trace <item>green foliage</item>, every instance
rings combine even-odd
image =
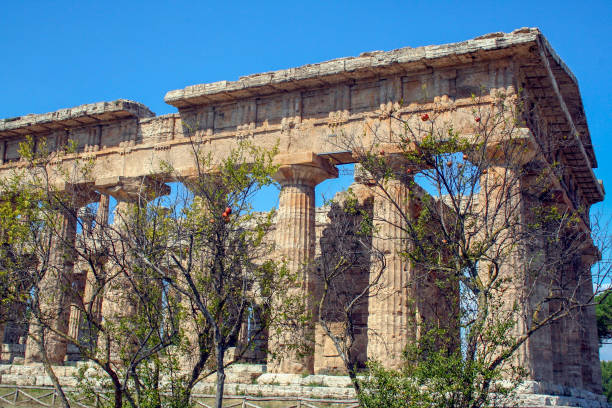
[[[597,324],[598,335],[600,344],[604,344],[610,342],[612,339],[612,296],[610,296],[612,293],[609,289],[595,297]]]
[[[182,353],[198,360],[189,375],[182,378],[186,402],[192,387],[209,370],[217,372],[217,393],[222,395],[227,350],[234,346],[238,357],[249,350],[257,333],[245,342],[238,342],[239,333],[249,316],[256,308],[259,330],[273,332],[284,324],[303,324],[306,320],[302,298],[288,293],[287,289],[296,285],[297,275],[289,271],[281,261],[274,260],[269,256],[272,250],[269,234],[275,212],[257,213],[253,211],[252,201],[257,191],[274,182],[272,177],[279,168],[272,162],[277,149],[269,151],[241,141],[222,158],[196,150],[198,174],[184,181],[178,174],[177,179],[189,186],[190,192],[164,211],[157,211],[149,204],[143,228],[133,234],[142,241],[131,247],[133,256],[149,269],[151,276],[157,276],[170,288],[167,299],[176,299],[181,323],[176,340],[167,352]],[[170,174],[176,173],[170,164],[165,164],[165,171]]]
[[[382,407],[402,408],[449,407],[467,408],[499,406],[500,402],[509,401],[516,386],[520,381],[519,376],[510,381],[502,382],[505,373],[501,367],[491,368],[487,353],[481,353],[471,360],[451,344],[445,345],[444,339],[448,338],[448,334],[440,330],[432,330],[422,336],[418,345],[410,344],[406,350],[402,367],[398,370],[390,370],[373,361],[369,362],[367,374],[360,379],[361,391],[359,398],[362,405],[367,408]]]
[[[382,244],[384,255],[392,248],[404,261],[409,283],[405,287],[414,301],[406,307],[413,344],[408,345],[401,370],[389,370],[370,360],[364,379],[354,385],[362,405],[369,407],[496,407],[502,398],[509,398],[526,374],[516,355],[532,335],[554,319],[568,314],[575,299],[564,299],[571,276],[563,276],[563,264],[574,261],[579,249],[576,244],[590,237],[578,235],[584,210],[565,211],[552,187],[559,178],[555,177],[562,169],[531,160],[535,152],[532,137],[525,132],[524,105],[519,95],[507,95],[482,89],[484,98],[473,94],[472,118],[462,107],[450,114],[437,108],[417,113],[409,108],[390,112],[389,122],[373,122],[362,135],[343,134],[342,129],[335,129],[343,138],[341,146],[357,157],[362,171],[360,177],[378,202],[385,200],[384,210],[373,214],[370,232],[373,237],[391,227],[394,233],[372,239],[371,253],[375,253],[378,242],[393,237],[396,242]],[[370,297],[385,291],[386,277],[369,286]],[[341,356],[343,344],[328,333]],[[535,282],[548,282],[552,286],[543,291]],[[345,261],[347,257],[326,255],[322,258]],[[348,327],[356,322],[349,317],[342,322]],[[548,314],[551,298],[558,302]],[[353,362],[344,363],[350,374]]]
[[[89,368],[81,370],[79,381],[82,395],[102,406],[158,407],[162,405],[179,408],[189,407],[191,389],[203,376],[224,368],[213,361],[234,346],[240,329],[257,302],[261,302],[259,316],[264,331],[270,327],[273,319],[293,318],[303,322],[306,318],[287,309],[303,310],[301,300],[279,296],[298,279],[281,264],[268,258],[272,248],[266,238],[274,213],[254,214],[251,200],[261,187],[273,183],[275,149],[268,151],[242,142],[223,159],[195,152],[199,175],[183,181],[168,164],[161,164],[162,176],[152,175],[118,185],[128,194],[117,208],[113,225],[98,223],[90,230],[77,211],[83,198],[90,194],[93,161],[79,156],[77,143],[72,141],[49,152],[45,139],[28,137],[20,146],[20,161],[10,176],[0,180],[0,241],[0,323],[14,318],[10,312],[15,304],[25,307],[26,315],[19,319],[36,318],[45,333],[61,337],[78,347],[84,357],[92,362]],[[76,340],[54,326],[53,313],[66,313],[64,308],[72,289],[64,271],[78,263],[85,271],[91,285],[90,297],[77,304],[87,330]],[[163,183],[172,177],[185,182],[192,192],[175,200],[155,198],[168,193]],[[78,229],[80,224],[79,245],[63,241],[63,231],[68,227]],[[96,307],[103,299],[116,307],[106,310],[102,320]],[[190,367],[182,360],[186,355],[195,357],[195,365]],[[276,308],[269,307],[274,299],[281,299]],[[250,345],[244,344],[239,352],[245,352]],[[231,214],[222,215],[229,206]],[[49,312],[49,304],[58,306]],[[104,394],[112,389],[113,395]]]
[[[601,361],[602,381],[603,388],[603,392],[609,402],[612,402],[612,361]]]

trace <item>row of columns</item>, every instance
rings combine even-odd
[[[370,286],[377,294],[371,295],[367,309],[367,357],[382,362],[385,366],[396,368],[401,364],[403,352],[409,343],[417,340],[426,328],[446,328],[448,337],[459,338],[458,315],[458,287],[442,288],[436,285],[435,277],[429,276],[410,264],[403,253],[408,242],[408,218],[417,216],[417,206],[412,184],[405,180],[389,179],[384,186],[374,187],[366,177],[361,177],[356,180],[373,193],[374,229],[376,233],[372,239],[372,246],[385,254],[386,267],[380,276],[377,258],[371,260]],[[314,301],[316,283],[311,268],[315,255],[315,186],[326,179],[336,177],[338,171],[316,155],[311,154],[306,158],[302,155],[290,155],[277,159],[282,163],[276,178],[281,185],[275,241],[278,254],[285,259],[291,272],[301,273],[301,287],[292,289],[304,292],[307,304],[306,308],[313,318],[311,324],[303,328],[304,339],[313,339],[316,323]],[[308,356],[300,357],[290,354],[268,363],[268,371],[275,373],[314,373],[314,359],[325,359],[322,344],[313,344],[312,351]],[[270,338],[269,348],[273,351],[282,346],[282,340]],[[326,361],[316,363],[317,369],[326,369]],[[330,369],[337,364],[337,358],[329,358]]]
[[[597,333],[591,267],[598,259],[598,250],[594,249],[587,226],[574,226],[575,230],[565,232],[572,248],[565,248],[563,243],[552,244],[552,248],[548,246],[549,238],[543,230],[531,235],[523,230],[528,224],[541,221],[533,218],[533,209],[544,209],[553,205],[561,214],[572,209],[562,202],[546,203],[538,198],[543,193],[553,190],[551,186],[545,186],[541,177],[535,176],[511,163],[498,163],[491,166],[481,180],[481,210],[487,212],[493,222],[490,227],[495,228],[496,224],[517,216],[518,226],[510,231],[526,241],[517,244],[517,238],[507,240],[514,247],[501,267],[502,280],[508,278],[509,284],[502,287],[504,301],[508,310],[518,306],[517,320],[514,334],[517,338],[526,333],[551,314],[560,312],[568,315],[536,330],[516,351],[515,362],[526,371],[527,379],[589,390],[596,393],[602,392],[599,346]],[[534,157],[527,154],[524,165]],[[495,178],[503,181],[496,184]],[[502,242],[507,237],[499,237]],[[582,240],[580,245],[574,240]]]
[[[392,201],[374,187],[373,212],[384,217],[375,217],[375,234],[372,245],[385,253],[387,266],[376,286],[380,291],[368,306],[367,357],[381,361],[385,366],[396,367],[400,364],[402,354],[409,342],[418,340],[420,328],[427,327],[426,323],[449,328],[459,337],[454,307],[460,306],[453,302],[442,310],[432,311],[443,296],[449,296],[432,283],[433,277],[424,277],[401,254],[407,241],[406,213],[416,216],[410,183],[392,178],[383,188],[394,197]],[[315,280],[310,266],[315,256],[315,186],[324,180],[337,177],[337,169],[315,154],[310,152],[276,157],[280,166],[276,178],[281,186],[275,239],[277,254],[286,260],[290,271],[300,275],[299,283],[289,292],[306,294],[306,308],[314,317],[314,304]],[[552,377],[558,383],[599,391],[601,386],[598,359],[593,307],[581,308],[576,319],[565,319],[539,332],[527,341],[520,351],[532,379],[549,381]],[[74,266],[70,254],[76,235],[76,211],[61,212],[61,239],[54,243],[53,269],[41,286],[41,309],[51,316],[56,330],[77,336],[80,316],[67,316],[70,301],[62,288],[70,284]],[[108,218],[108,194],[112,194],[118,201],[119,208],[137,204],[142,197],[142,186],[124,183],[105,190],[101,197],[96,222],[105,223]],[[317,345],[313,345],[315,351],[304,356],[287,354],[267,364],[269,371],[279,373],[313,373]],[[581,276],[580,297],[587,300],[593,294],[589,269],[593,259],[586,256],[575,270]],[[66,342],[50,334],[47,339],[49,357],[52,363],[62,364],[66,355]],[[26,351],[26,363],[41,360],[36,345],[29,339]],[[269,349],[273,352],[290,340],[281,336],[269,338]],[[95,306],[101,317],[112,312],[112,299],[107,296],[109,302]],[[87,275],[82,290],[85,301],[91,298],[92,277]],[[315,321],[303,327],[301,335],[308,340],[314,338]],[[545,287],[536,285],[536,290],[528,296],[535,302],[546,296]],[[89,196],[85,201],[74,201],[75,209],[91,201],[93,196]],[[458,294],[458,288],[449,288],[451,300]],[[32,323],[30,331],[37,336],[37,325]],[[530,323],[526,321],[518,328],[526,330]]]
[[[389,367],[399,367],[402,354],[409,342],[417,341],[423,328],[434,327],[445,328],[449,336],[459,337],[457,317],[458,299],[458,286],[442,290],[413,266],[402,256],[407,240],[406,213],[416,217],[410,183],[392,178],[384,187],[387,196],[374,188],[373,210],[376,234],[371,245],[386,253],[386,270],[376,285],[380,293],[370,300],[368,307],[367,340],[367,356]],[[565,318],[534,333],[518,350],[517,357],[530,379],[586,389],[597,393],[601,393],[601,379],[594,309],[593,305],[580,307]],[[281,187],[276,238],[277,249],[288,259],[292,271],[303,271],[301,290],[309,294],[315,293],[306,265],[314,259],[314,185],[326,178],[333,177],[333,173],[321,173],[319,168],[310,164],[306,167],[294,166],[282,167],[278,177]],[[553,312],[554,303],[547,300],[550,284],[542,279],[532,281],[526,274],[513,281],[517,284],[505,294],[511,304],[517,299],[524,301],[516,329],[519,336],[531,328],[533,313],[537,306],[541,317]],[[567,286],[576,292],[576,302],[586,305],[592,298],[593,292],[590,269],[596,258],[586,250],[577,262],[567,265],[567,271],[558,271],[571,279]],[[518,194],[513,194],[502,211],[505,216],[519,208],[522,217],[526,217],[531,204],[522,191],[528,188],[529,180],[519,174],[509,176],[516,179]],[[291,355],[269,366],[270,372],[312,372],[312,359],[321,352],[315,347],[315,353],[300,360]],[[508,274],[527,273],[526,259],[513,255],[504,269]],[[489,169],[490,175],[514,171],[510,167]],[[496,199],[494,193],[480,202]],[[377,213],[385,216],[377,220]],[[310,172],[310,178],[303,172]]]
[[[100,187],[101,194],[81,185],[66,193],[71,199],[68,206],[58,209],[59,229],[54,235],[50,249],[49,268],[41,281],[37,296],[40,310],[40,316],[56,331],[76,339],[83,334],[83,319],[81,315],[81,307],[91,307],[91,316],[99,322],[103,319],[120,314],[129,314],[131,309],[120,302],[124,297],[121,288],[114,290],[106,290],[102,297],[97,291],[96,279],[91,268],[86,266],[80,271],[74,252],[78,239],[87,239],[88,230],[91,226],[91,219],[84,222],[81,237],[77,236],[78,219],[82,217],[81,209],[93,202],[98,202],[98,208],[95,220],[95,228],[109,224],[110,195],[117,200],[114,223],[120,223],[122,217],[128,217],[134,206],[143,205],[149,200],[169,193],[168,186],[146,179],[121,179],[111,186]],[[67,359],[76,357],[68,355],[69,348],[65,339],[52,331],[42,331],[36,320],[31,320],[25,349],[25,364],[41,362],[43,358],[39,345],[42,335],[48,360],[51,364],[60,365]],[[105,260],[103,252],[105,248],[99,248],[101,252],[98,266],[102,269]]]

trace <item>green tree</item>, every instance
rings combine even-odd
[[[81,213],[80,208],[96,197],[91,188],[91,162],[78,159],[73,142],[49,152],[43,139],[26,138],[20,149],[20,165],[16,167],[10,177],[0,180],[0,188],[5,198],[0,205],[3,250],[2,281],[7,282],[2,293],[2,302],[11,304],[26,313],[9,317],[16,323],[30,326],[30,336],[34,341],[29,347],[38,346],[41,359],[66,407],[69,403],[54,373],[52,365],[63,362],[52,360],[59,350],[69,344],[76,346],[82,356],[98,369],[94,374],[105,385],[113,391],[113,406],[122,407],[126,399],[132,406],[140,406],[141,389],[138,374],[145,363],[176,342],[178,331],[177,320],[165,317],[176,315],[174,303],[161,301],[168,297],[162,280],[154,277],[145,264],[132,256],[128,245],[135,237],[127,235],[126,223],[110,225],[100,221],[93,226],[90,219]],[[136,205],[129,213],[130,225],[149,226],[146,222],[158,208]],[[87,276],[90,292],[84,295],[72,282],[77,270]],[[72,313],[80,315],[82,330],[75,336],[67,330],[68,317]],[[100,304],[104,301],[108,303],[118,302],[120,312],[101,316]],[[151,191],[144,187],[136,190],[136,201],[147,202]],[[145,249],[151,261],[160,262],[153,247]],[[140,231],[158,236],[163,226]]]
[[[155,224],[170,226],[164,242],[155,249],[164,256],[165,262],[157,262],[141,249],[153,246],[150,234],[135,233],[130,235],[140,238],[130,247],[130,252],[154,271],[155,277],[163,280],[172,291],[183,310],[181,314],[183,352],[198,357],[188,363],[192,372],[185,380],[185,405],[188,401],[190,390],[201,378],[202,373],[209,374],[204,368],[208,361],[217,378],[216,406],[221,407],[227,366],[239,359],[254,346],[253,342],[261,333],[281,324],[288,325],[291,319],[299,320],[304,316],[303,301],[286,293],[286,288],[293,285],[297,276],[291,273],[279,262],[272,258],[273,250],[269,237],[274,211],[259,214],[253,211],[252,200],[262,187],[272,184],[277,167],[273,161],[275,153],[240,142],[223,157],[217,157],[199,150],[200,146],[193,141],[194,153],[198,165],[196,174],[186,178],[176,175],[176,179],[189,189],[171,203],[158,220],[149,220]],[[247,322],[257,312],[257,326],[247,333]],[[177,174],[171,166],[166,167],[167,174]],[[234,351],[230,357],[227,353],[231,347]]]
[[[295,284],[296,277],[272,257],[273,251],[268,234],[274,212],[263,214],[253,212],[252,201],[259,188],[273,183],[272,175],[278,170],[273,162],[274,152],[239,143],[222,158],[199,152],[199,143],[192,142],[197,172],[188,178],[181,177],[168,164],[160,163],[163,178],[154,175],[131,179],[122,179],[114,189],[122,191],[123,203],[117,206],[113,224],[108,224],[101,218],[94,223],[79,211],[82,197],[91,194],[90,161],[79,161],[73,146],[51,152],[44,150],[44,143],[29,139],[22,147],[22,164],[10,179],[0,180],[4,199],[0,204],[3,262],[0,266],[0,278],[3,304],[19,302],[26,305],[28,313],[20,318],[33,321],[39,329],[31,332],[38,342],[49,373],[60,391],[61,387],[46,356],[46,350],[56,344],[73,344],[90,363],[80,373],[81,388],[85,395],[95,399],[100,389],[112,390],[111,406],[156,407],[166,404],[177,407],[190,407],[191,390],[203,377],[217,372],[217,406],[221,407],[225,378],[225,368],[251,350],[255,339],[272,327],[304,319],[303,301],[284,294],[285,288]],[[83,323],[82,335],[73,338],[58,322],[64,318],[78,309]],[[84,295],[71,286],[71,272],[77,268],[88,276],[89,291]],[[169,192],[165,181],[182,182],[184,187],[174,197],[162,197]],[[246,324],[256,313],[257,327],[245,333]],[[100,310],[100,302],[114,307]],[[231,347],[235,352],[230,356],[226,353]],[[1,316],[4,322],[12,316]],[[69,155],[73,160],[61,161]]]
[[[600,344],[607,344],[612,338],[612,297],[608,295],[611,293],[607,290],[595,298],[596,307],[597,325],[598,333]]]
[[[602,379],[604,394],[607,398],[608,402],[612,402],[612,362],[606,361],[601,361],[602,373]]]
[[[461,123],[455,124],[446,116],[433,113],[390,113],[389,122],[373,122],[363,135],[348,134],[337,128],[339,148],[354,152],[376,205],[372,214],[373,240],[370,248],[403,259],[411,277],[407,288],[412,294],[412,341],[407,345],[401,370],[387,370],[372,360],[363,381],[355,387],[362,404],[369,407],[394,406],[487,407],[502,402],[534,368],[522,365],[517,355],[525,344],[558,319],[577,319],[584,307],[592,304],[594,300],[577,294],[586,277],[572,275],[564,265],[577,261],[593,239],[584,210],[560,203],[555,198],[555,185],[565,170],[560,164],[537,159],[548,156],[561,146],[538,144],[525,128],[526,112],[520,99],[498,94],[486,105],[474,96],[474,110],[460,113]],[[387,261],[386,269],[369,294],[372,303],[378,293],[406,290],[392,287],[386,276],[391,261]],[[327,331],[341,356],[344,343],[337,341],[338,334]],[[345,313],[343,325],[350,328],[355,317]],[[333,293],[333,285],[324,284],[323,299]],[[330,277],[342,262],[326,263],[332,267]],[[596,277],[599,283],[606,278],[605,271]],[[347,260],[340,253],[335,255],[338,260]],[[346,332],[339,336],[345,339],[351,336]],[[466,122],[471,123],[471,131],[466,130]],[[348,360],[347,371],[352,372],[351,364]],[[386,242],[394,242],[392,250]]]

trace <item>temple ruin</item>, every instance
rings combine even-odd
[[[159,168],[160,159],[172,164],[180,175],[187,177],[195,173],[187,124],[198,124],[193,133],[204,141],[206,150],[222,157],[238,140],[247,140],[267,149],[279,142],[279,171],[277,179],[281,187],[275,237],[276,247],[288,260],[293,271],[320,251],[325,215],[316,216],[315,189],[321,181],[339,176],[336,166],[357,161],[352,151],[338,151],[337,136],[331,129],[341,127],[346,133],[363,134],[373,124],[384,127],[390,110],[400,116],[434,112],[452,119],[458,132],[473,133],[472,109],[476,106],[475,93],[488,102],[501,90],[506,95],[519,94],[535,106],[533,121],[525,125],[525,134],[536,146],[556,138],[570,139],[554,156],[567,165],[561,180],[555,180],[561,204],[581,213],[581,228],[589,231],[589,207],[605,198],[602,184],[593,173],[597,163],[576,78],[537,29],[524,28],[508,33],[494,33],[459,43],[375,52],[295,68],[246,76],[236,80],[189,86],[166,93],[165,102],[177,108],[179,113],[157,116],[144,105],[126,100],[96,103],[45,113],[0,120],[0,177],[20,163],[19,144],[27,135],[46,138],[51,148],[72,139],[78,142],[77,152],[64,158],[67,162],[78,157],[91,159],[95,182],[86,181],[90,192],[76,207],[99,201],[97,219],[107,223],[110,196],[120,205],[133,205],[135,179],[151,178],[162,179],[166,176]],[[602,394],[599,352],[594,307],[587,307],[578,320],[556,323],[528,339],[519,352],[530,379]],[[409,339],[406,299],[414,296],[405,286],[406,265],[390,243],[386,280],[397,286],[393,296],[370,304],[358,321],[363,330],[361,359],[376,358],[393,367]],[[340,366],[332,346],[318,330],[314,354],[298,361],[289,359],[268,365],[268,372],[315,373],[332,371]],[[27,337],[27,327],[9,324],[2,328],[2,360],[8,364],[22,357],[27,365],[40,359]],[[593,295],[589,269],[599,256],[588,244],[580,262],[574,265],[576,276],[589,277],[589,283],[580,286],[582,299]],[[59,340],[48,345],[52,363],[60,365],[78,358],[78,352]],[[79,317],[77,313],[63,313],[55,326],[78,337]],[[70,271],[74,284],[86,296],[88,279],[79,270]],[[394,210],[378,197],[372,196],[373,211],[391,214]],[[63,232],[67,240],[79,241],[75,225],[68,225]],[[384,233],[391,237],[401,234],[388,224]],[[99,313],[103,317],[113,305],[100,304]],[[407,186],[396,185],[397,195],[408,194]],[[380,337],[389,339],[390,348],[379,344]],[[368,328],[378,334],[368,338]],[[367,270],[359,279],[368,280]]]

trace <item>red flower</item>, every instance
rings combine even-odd
[[[423,121],[427,121],[429,119],[429,115],[427,113],[423,113],[425,114],[421,115],[421,120]]]

